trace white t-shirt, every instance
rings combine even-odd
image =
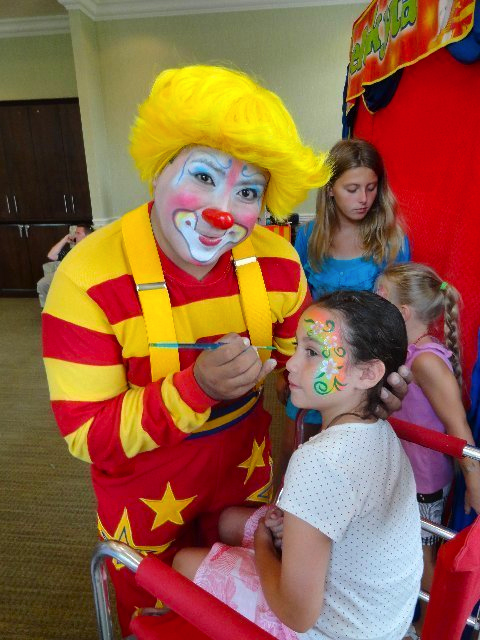
[[[286,473],[283,492],[279,502],[281,508],[317,528],[332,540],[331,560],[327,574],[323,610],[314,627],[304,634],[298,634],[300,638],[346,640],[395,640],[403,638],[412,619],[423,569],[419,515],[414,478],[410,464],[398,439],[388,422],[380,420],[372,424],[354,423],[335,425],[311,439],[293,454]]]

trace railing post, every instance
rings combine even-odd
[[[97,626],[100,640],[114,640],[112,623],[111,610],[108,592],[108,579],[107,570],[105,564],[105,558],[110,557],[116,559],[136,574],[139,565],[142,560],[142,556],[125,545],[114,541],[107,542],[99,542],[96,546],[91,562],[91,571],[92,585],[97,618]]]

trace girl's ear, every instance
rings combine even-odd
[[[327,194],[329,197],[333,197],[334,193],[333,195],[333,190],[331,186],[328,186],[327,190]]]
[[[403,318],[405,322],[405,323],[411,318],[412,312],[410,306],[406,305],[400,305],[399,309]]]
[[[359,374],[356,383],[357,388],[364,389],[368,389],[374,387],[383,377],[385,373],[385,364],[377,358],[369,361],[360,363],[356,365],[358,368]]]

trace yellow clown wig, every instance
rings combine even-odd
[[[165,166],[182,148],[195,144],[212,147],[267,170],[270,175],[264,203],[277,219],[285,218],[306,198],[308,190],[325,185],[329,178],[329,170],[325,154],[315,154],[313,150],[302,143],[293,120],[279,97],[256,83],[246,74],[221,67],[199,65],[166,70],[158,76],[147,99],[139,108],[139,112],[131,132],[131,152],[142,178],[152,183]]]

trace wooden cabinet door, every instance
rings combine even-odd
[[[65,160],[69,183],[69,204],[74,221],[91,221],[92,214],[85,155],[80,112],[78,103],[64,103],[58,105],[62,131]]]
[[[5,158],[5,166],[9,184],[7,195],[10,200],[10,208],[14,221],[37,220],[44,220],[44,207],[40,192],[37,169],[33,148],[28,107],[23,105],[2,105],[0,109],[0,130]]]
[[[9,103],[0,104],[0,222],[53,222],[58,221],[91,222],[92,216],[87,171],[78,101],[70,99],[13,104]]]
[[[47,103],[29,106],[29,112],[33,143],[33,148],[36,161],[38,179],[40,184],[43,209],[43,220],[49,220],[68,219],[72,217],[71,209],[69,205],[69,184],[66,166],[61,123],[58,105],[54,103]]]
[[[51,248],[55,244],[69,232],[69,224],[31,224],[29,225],[24,225],[24,231],[32,274],[32,278],[35,283],[44,275],[42,264],[49,262],[47,254]]]
[[[28,290],[34,290],[36,281],[33,278],[31,267],[27,242],[23,232],[23,225],[11,224],[0,225],[0,288],[4,293]]]
[[[13,200],[11,203],[11,196],[9,193],[9,180],[7,172],[6,160],[4,152],[2,136],[0,134],[0,221],[10,222],[15,220],[13,208]]]

